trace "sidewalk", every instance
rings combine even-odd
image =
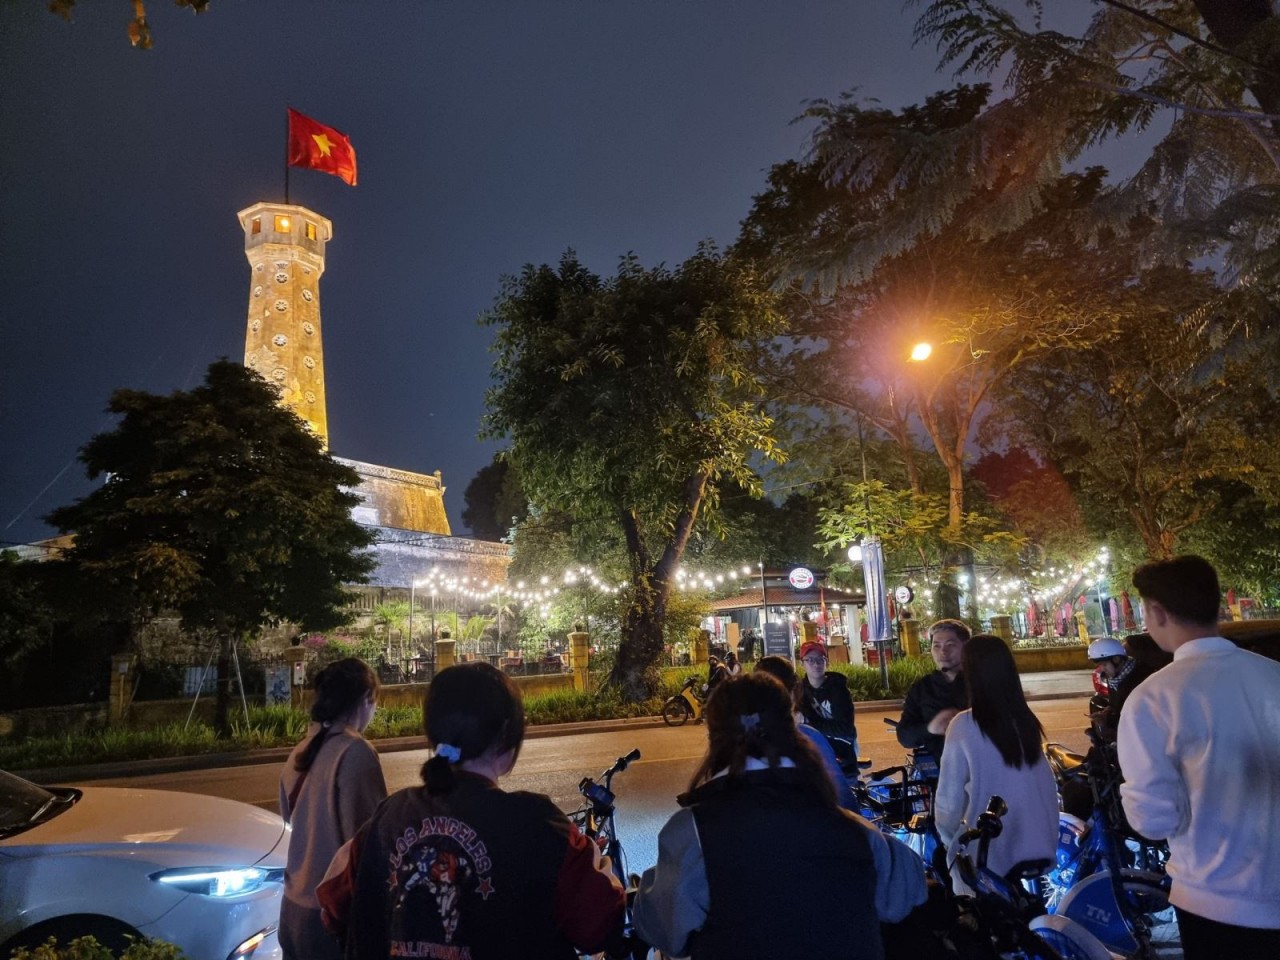
[[[258,764],[284,763],[293,747],[280,747],[255,750],[103,763],[18,771],[18,775],[37,783],[55,784]],[[1022,685],[1028,700],[1034,701],[1076,696],[1089,696],[1093,694],[1092,673],[1086,670],[1071,670],[1022,675]],[[526,738],[539,738],[662,727],[661,717],[637,718],[528,726]],[[371,741],[380,754],[425,749],[424,737],[418,735]],[[857,701],[856,709],[893,711],[901,708],[902,700]]]

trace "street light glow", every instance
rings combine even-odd
[[[920,362],[928,359],[932,352],[932,345],[927,342],[920,342],[913,347],[910,353],[910,359],[916,362]]]

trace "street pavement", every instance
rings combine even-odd
[[[638,872],[655,861],[658,829],[677,808],[676,796],[686,789],[706,746],[705,726],[691,723],[677,729],[643,721],[626,723],[575,725],[572,731],[562,728],[556,736],[534,735],[527,738],[514,772],[502,782],[505,789],[543,792],[567,812],[579,805],[578,782],[585,776],[594,776],[635,746],[641,750],[642,758],[614,780],[619,831],[628,855],[629,868]],[[231,798],[275,810],[278,803],[277,782],[287,751],[272,751],[256,763],[126,775],[118,768],[111,775],[85,776],[85,769],[64,781],[83,784],[182,791]],[[1082,679],[1040,677],[1027,691],[1049,738],[1082,753],[1086,746],[1088,674]],[[882,719],[899,717],[901,704],[858,704],[856,718],[861,751],[877,768],[901,763],[906,753]],[[420,738],[405,738],[418,744],[412,749],[383,750],[380,743],[380,757],[388,788],[392,791],[421,783],[419,769],[428,757]],[[1046,692],[1065,688],[1072,690],[1067,697]]]

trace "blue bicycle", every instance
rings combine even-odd
[[[1093,810],[1086,824],[1064,814],[1060,819],[1058,860],[1044,878],[1045,905],[1050,914],[1071,920],[1087,929],[1113,953],[1122,957],[1149,960],[1179,953],[1180,939],[1173,909],[1168,905],[1169,879],[1164,870],[1168,847],[1139,836],[1130,828],[1124,816],[1119,794],[1121,778],[1114,747],[1089,731],[1094,749],[1065,776],[1087,778],[1094,798]]]

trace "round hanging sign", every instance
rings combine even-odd
[[[789,577],[789,581],[793,588],[800,590],[809,588],[814,582],[814,575],[809,569],[802,567],[797,567],[790,572]]]

